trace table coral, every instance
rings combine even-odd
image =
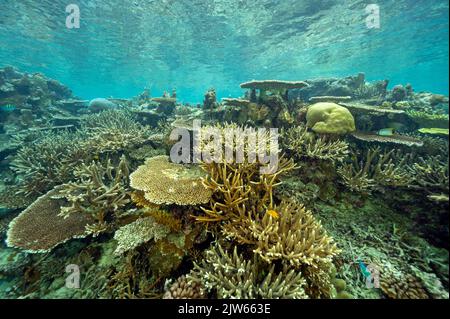
[[[192,166],[191,167],[178,164],[171,163],[168,156],[156,156],[146,160],[145,164],[140,166],[130,176],[130,184],[133,188],[144,192],[145,199],[153,203],[158,204],[195,205],[209,202],[211,195],[211,191],[204,186],[201,179],[204,175],[198,167]]]
[[[90,215],[82,214],[74,214],[64,218],[59,216],[60,212],[60,207],[67,203],[65,199],[60,198],[60,193],[63,187],[59,186],[39,198],[10,223],[6,241],[9,246],[24,249],[30,252],[45,252],[49,251],[56,246],[73,238],[78,238],[87,236],[86,229],[87,225],[94,223]]]

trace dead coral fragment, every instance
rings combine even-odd
[[[114,253],[117,255],[120,255],[141,245],[153,239],[157,241],[163,238],[169,234],[170,230],[167,226],[156,223],[154,218],[150,217],[141,218],[130,224],[124,226],[119,229],[115,232],[114,239],[118,241],[117,247]]]
[[[219,244],[207,251],[205,260],[200,264],[194,264],[194,269],[187,277],[192,282],[201,282],[208,291],[216,290],[219,298],[236,298],[240,299],[261,298],[271,298],[302,299],[308,298],[304,290],[305,281],[302,277],[299,271],[283,269],[281,272],[275,272],[273,265],[265,276],[263,275],[256,260],[245,260],[243,256],[238,254],[236,246],[234,248],[233,253],[229,254]]]
[[[201,179],[204,175],[198,167],[193,166],[189,167],[184,165],[171,163],[168,156],[157,156],[146,160],[145,164],[138,167],[138,169],[130,175],[130,184],[133,188],[144,192],[145,199],[153,203],[158,204],[195,205],[209,202],[211,195],[211,191],[202,184]]]
[[[6,241],[8,246],[13,247],[21,248],[33,253],[45,252],[49,251],[56,246],[73,238],[79,238],[87,236],[85,230],[86,226],[94,222],[90,215],[80,214],[74,214],[65,219],[59,216],[61,206],[64,206],[67,202],[63,199],[53,199],[54,195],[58,197],[62,187],[58,186],[41,197],[40,197],[17,217],[10,223]]]

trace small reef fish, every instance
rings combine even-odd
[[[367,269],[367,267],[362,260],[358,260],[358,264],[360,269],[362,273],[365,277],[369,277],[371,274]]]
[[[267,210],[266,213],[270,215],[272,217],[276,219],[278,219],[280,217],[279,213],[274,210]]]
[[[12,112],[17,109],[16,108],[15,106],[10,104],[5,104],[7,105],[2,105],[0,106],[0,110],[6,112]]]
[[[394,134],[394,130],[396,129],[393,128],[384,128],[379,130],[375,133],[378,135],[383,136],[392,136]]]

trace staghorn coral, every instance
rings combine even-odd
[[[348,154],[348,145],[345,141],[337,140],[330,140],[323,136],[321,137],[317,137],[312,133],[308,132],[307,127],[302,125],[298,126],[292,127],[282,132],[283,140],[284,138],[285,149],[289,150],[299,161],[305,158],[336,162],[342,162]]]
[[[56,246],[73,238],[79,238],[87,236],[86,230],[86,226],[95,222],[90,215],[82,214],[74,214],[64,218],[60,217],[60,207],[65,205],[67,201],[59,196],[63,186],[57,186],[52,190],[40,197],[11,222],[8,229],[6,242],[8,246],[24,249],[32,253],[49,251]]]
[[[205,299],[206,296],[203,288],[200,282],[194,281],[188,282],[188,281],[185,275],[178,278],[171,286],[167,288],[165,293],[162,299]]]
[[[62,206],[61,211],[59,215],[65,218],[71,215],[78,214],[88,215],[96,221],[96,225],[89,225],[88,231],[95,236],[108,229],[107,219],[112,215],[119,218],[123,212],[120,211],[130,202],[130,192],[128,188],[129,169],[125,156],[122,156],[120,161],[116,167],[113,167],[109,159],[105,166],[98,162],[94,162],[90,165],[83,164],[80,168],[75,170],[76,181],[68,183],[63,185],[60,195],[66,199],[70,206]]]
[[[283,202],[279,206],[274,208],[279,217],[273,217],[266,212],[263,216],[253,213],[248,213],[248,217],[239,223],[229,223],[224,226],[224,232],[226,236],[236,239],[239,243],[252,244],[255,246],[254,253],[258,255],[265,261],[269,263],[279,260],[293,267],[308,266],[315,268],[319,268],[319,263],[331,262],[332,259],[339,251],[332,239],[322,227],[320,222],[315,219],[310,211],[306,210],[303,206],[287,202]]]
[[[204,171],[208,173],[207,177],[203,179],[203,185],[213,193],[212,200],[208,208],[202,207],[204,215],[196,217],[197,221],[204,222],[217,222],[233,219],[238,220],[244,217],[243,210],[247,207],[253,207],[258,211],[264,211],[274,206],[273,189],[280,184],[280,176],[296,167],[292,160],[288,160],[283,156],[278,157],[276,170],[271,166],[266,170],[262,170],[263,167],[267,168],[255,155],[255,148],[263,149],[270,154],[279,155],[278,145],[267,145],[251,146],[248,139],[239,139],[238,135],[246,131],[235,125],[217,126],[219,134],[227,142],[224,152],[211,155],[215,157],[213,161],[203,161],[200,165]],[[206,141],[200,140],[198,153],[210,150]],[[258,136],[259,141],[268,141],[270,138],[265,130],[262,137]],[[213,128],[206,126],[205,132]],[[242,130],[238,134],[236,130]]]
[[[167,226],[163,225],[157,223],[154,218],[150,217],[147,217],[138,219],[134,222],[124,226],[119,229],[115,232],[114,239],[118,241],[117,247],[114,254],[121,255],[126,252],[132,250],[145,243],[153,239],[153,240],[157,241],[163,238],[169,234],[170,230]]]
[[[341,182],[352,191],[361,192],[369,192],[379,186],[390,186],[397,187],[408,186],[411,182],[411,177],[407,172],[405,163],[409,157],[404,155],[403,159],[397,160],[399,156],[395,156],[395,150],[393,149],[382,154],[380,146],[373,148],[369,148],[365,153],[365,157],[359,159],[357,155],[353,155],[353,162],[344,164],[336,170],[341,178]]]
[[[168,156],[156,156],[146,160],[145,164],[141,166],[130,175],[130,183],[131,187],[140,191],[144,192],[145,199],[152,203],[159,204],[195,205],[208,202],[211,196],[211,191],[201,184],[201,178],[204,174],[197,167],[193,166],[189,167],[178,164],[171,163]]]
[[[445,191],[448,195],[449,187],[449,167],[448,156],[445,158],[439,155],[434,156],[419,157],[416,163],[411,164],[407,166],[407,168],[413,178],[413,185],[423,189],[434,191]]]
[[[309,297],[304,292],[305,281],[299,271],[284,269],[278,273],[272,265],[267,272],[262,272],[256,259],[250,260],[245,260],[243,256],[238,254],[236,246],[231,254],[227,252],[218,244],[206,251],[206,257],[200,264],[194,263],[194,270],[186,277],[192,282],[201,282],[208,291],[216,290],[218,298],[262,298],[305,299]]]
[[[38,135],[34,143],[27,143],[22,146],[14,157],[11,163],[11,168],[17,175],[19,183],[19,189],[17,193],[27,196],[36,196],[44,193],[53,187],[68,181],[73,178],[73,172],[74,168],[80,165],[84,160],[92,158],[88,149],[83,148],[82,143],[86,135],[82,132],[73,133],[68,131],[63,131],[58,133],[48,132]]]

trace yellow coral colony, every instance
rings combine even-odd
[[[133,189],[144,192],[145,199],[152,203],[161,205],[163,204],[168,205],[172,204],[181,205],[194,205],[207,203],[211,196],[211,191],[203,185],[201,179],[204,174],[198,167],[171,163],[168,156],[157,156],[146,160],[145,164],[138,167],[138,169],[130,175],[130,184]]]
[[[328,134],[346,134],[355,131],[355,122],[353,116],[347,108],[334,103],[321,102],[311,105],[308,109],[306,117],[307,121],[307,126],[317,133]]]

